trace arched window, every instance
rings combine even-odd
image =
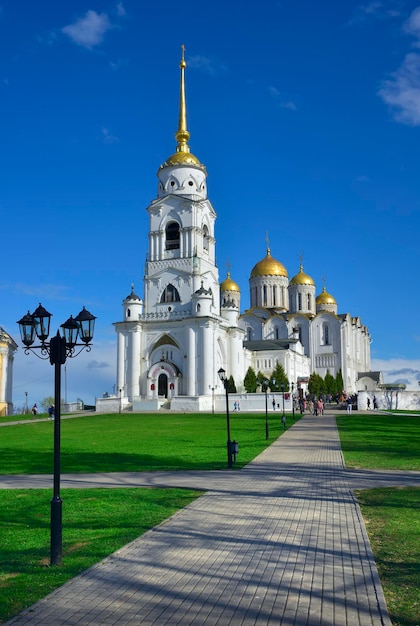
[[[276,304],[276,295],[277,289],[275,285],[273,287],[273,305],[275,308]]]
[[[265,284],[263,287],[263,306],[267,306],[267,287]]]
[[[323,345],[330,345],[329,334],[329,327],[327,323],[324,323],[322,327],[322,341]]]
[[[209,248],[209,233],[207,225],[204,225],[203,228],[203,250],[207,252],[208,252]]]
[[[298,310],[301,311],[302,309],[302,294],[300,293],[298,293]]]
[[[302,327],[300,326],[298,326],[298,335],[300,343],[302,343],[303,345],[302,338]]]
[[[163,303],[178,302],[180,301],[180,297],[178,292],[176,288],[171,284],[169,284],[164,290],[162,294],[160,302]]]
[[[279,338],[279,328],[277,327],[275,327],[275,339],[278,340]]]
[[[247,330],[247,337],[248,341],[251,341],[252,339],[252,331],[251,327],[248,327]]]
[[[311,310],[311,294],[308,293],[307,296],[307,306],[308,310]]]
[[[131,313],[130,309],[127,309],[127,317],[130,317],[131,315]]]
[[[170,250],[179,249],[180,245],[180,230],[178,222],[170,222],[166,227],[166,250]]]

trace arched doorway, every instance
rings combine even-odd
[[[158,378],[158,396],[164,396],[166,399],[168,396],[168,378],[166,374],[162,373],[161,373]]]

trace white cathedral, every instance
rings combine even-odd
[[[370,334],[358,317],[338,313],[336,300],[325,289],[317,296],[314,280],[303,271],[302,263],[299,272],[289,280],[285,266],[274,258],[268,248],[264,258],[255,264],[250,274],[250,308],[240,314],[240,289],[229,274],[220,284],[215,249],[215,233],[216,213],[207,195],[207,174],[205,166],[190,151],[186,117],[185,74],[186,63],[183,52],[180,64],[180,104],[176,151],[158,168],[158,194],[147,209],[149,216],[148,250],[145,267],[143,300],[133,290],[123,301],[123,320],[114,324],[117,334],[117,388],[124,407],[132,406],[136,410],[160,406],[164,400],[173,408],[188,407],[192,410],[209,410],[214,394],[225,393],[217,373],[220,367],[233,377],[238,392],[244,392],[243,381],[249,367],[270,377],[277,364],[282,365],[289,380],[305,392],[310,374],[314,371],[324,377],[328,370],[334,376],[341,370],[345,388],[348,393],[356,392],[358,379],[370,372]]]

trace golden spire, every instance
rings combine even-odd
[[[179,66],[181,71],[180,82],[180,101],[179,114],[178,129],[175,134],[175,138],[177,142],[176,152],[167,159],[161,168],[176,165],[190,165],[197,166],[204,171],[206,171],[205,166],[201,164],[197,157],[196,157],[190,152],[190,148],[187,143],[190,137],[190,133],[187,129],[186,108],[185,79],[185,70],[186,66],[185,55],[185,46],[181,45],[182,57]]]
[[[180,101],[179,116],[178,129],[175,135],[178,144],[176,148],[176,152],[185,152],[189,153],[190,149],[187,143],[190,137],[190,133],[187,129],[186,108],[185,87],[185,70],[186,66],[185,57],[185,46],[182,44],[182,58],[179,66],[181,71],[180,84]]]

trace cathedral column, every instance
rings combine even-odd
[[[213,373],[214,368],[213,355],[214,329],[207,324],[202,330],[202,358],[200,359],[201,377],[202,385],[201,394],[206,395],[210,395],[214,380]]]
[[[127,387],[126,394],[131,402],[133,398],[139,396],[140,361],[140,341],[141,335],[139,327],[136,327],[131,330],[128,346],[128,364]]]
[[[117,336],[117,395],[119,395],[119,389],[123,389],[125,385],[124,373],[125,369],[125,345],[126,339],[125,335],[120,331]]]
[[[196,360],[196,339],[195,330],[189,326],[188,331],[188,342],[187,373],[187,385],[186,394],[189,396],[193,396],[197,395],[196,392],[196,366],[195,368]]]

